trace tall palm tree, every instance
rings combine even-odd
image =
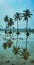
[[[7,22],[8,20],[8,16],[7,14],[4,18],[4,21]]]
[[[9,30],[10,37],[11,39],[12,30],[11,32],[11,27],[14,23],[12,18],[11,17],[8,23],[8,27],[10,27],[10,32]]]
[[[26,22],[26,34],[28,33],[28,19],[31,18],[32,15],[31,12],[27,9],[23,11],[22,16]],[[27,39],[28,35],[26,35],[26,50],[27,50]]]
[[[7,24],[9,22],[9,18],[7,14],[4,18],[4,20]],[[6,27],[7,29],[7,26]]]
[[[4,18],[4,22],[6,22],[6,30],[8,26],[7,27],[7,22],[8,24],[9,18],[7,14]],[[5,32],[5,38],[6,40],[7,29]]]
[[[11,39],[11,32],[12,34],[11,27],[14,23],[13,20],[13,19],[8,17],[8,16],[7,14],[4,18],[4,21],[8,23],[7,24],[6,29],[10,27],[10,32],[9,30],[10,37]]]
[[[20,34],[18,30],[18,21],[22,20],[21,19],[21,14],[18,12],[17,11],[15,15],[14,16],[16,22],[17,20],[17,34],[16,32],[17,36],[17,41],[16,45],[17,47],[18,39],[18,35]]]

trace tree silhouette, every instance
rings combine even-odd
[[[19,24],[18,26],[18,21],[22,20],[21,19],[21,14],[18,12],[15,13],[17,14],[14,14],[15,21],[17,21],[17,34],[16,32],[17,36],[17,41],[16,45],[17,47],[18,39],[18,35],[20,34],[18,30]]]
[[[9,30],[10,38],[11,40],[11,36],[12,32],[11,29],[12,25],[14,25],[13,19],[11,18],[10,18],[8,23],[8,27],[10,27],[10,32]]]
[[[7,14],[4,18],[4,21],[7,22],[8,22],[9,18]]]
[[[28,19],[31,18],[32,14],[31,13],[27,8],[26,10],[24,10],[22,14],[22,18],[26,21],[26,50],[27,48],[27,39],[29,34],[28,31]]]
[[[7,14],[4,18],[4,21],[8,23],[7,24],[6,29],[10,27],[10,32],[9,30],[10,38],[11,40],[11,33],[12,35],[11,27],[14,23],[12,18],[9,18]]]

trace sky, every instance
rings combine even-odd
[[[13,17],[16,12],[23,12],[23,10],[29,9],[33,15],[32,16],[29,20],[28,25],[29,28],[34,28],[34,10],[33,12],[34,8],[34,0],[0,0],[0,28],[2,24],[2,28],[5,28],[6,24],[5,24],[3,19],[5,15],[8,15],[9,17]],[[19,28],[25,28],[26,26],[26,22],[22,20],[20,21],[19,22]],[[15,22],[14,25],[15,23],[14,27],[17,28],[17,22],[13,21]]]

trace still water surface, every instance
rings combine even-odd
[[[15,57],[13,53],[12,52],[12,48],[9,49],[8,47],[5,51],[4,48],[2,46],[4,41],[6,41],[5,37],[5,33],[4,32],[2,33],[1,31],[0,36],[0,57],[1,61],[3,59],[9,58],[10,59],[16,59],[16,57],[18,58],[17,59],[20,57],[21,60],[21,57],[20,56],[17,57],[16,55]],[[32,33],[31,32],[28,38],[28,44],[27,42],[28,51],[29,51],[31,55],[32,56],[28,57],[34,59],[34,34]],[[20,32],[20,36],[19,34],[18,38],[23,38],[22,39],[18,39],[18,41],[17,45],[21,48],[25,48],[26,44],[26,37],[25,33]],[[11,36],[12,37],[10,38],[16,38],[15,39],[12,40],[14,41],[13,42],[13,45],[16,45],[16,40],[15,40],[16,39],[17,37],[16,33],[14,32]],[[9,34],[8,37],[6,35],[7,40],[8,38],[9,40],[10,36]]]

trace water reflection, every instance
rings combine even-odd
[[[11,38],[12,39],[11,43],[13,41],[13,43],[12,48],[11,46],[11,44],[9,45],[11,48],[8,49],[6,44],[7,43],[4,43],[4,42],[8,40],[9,40],[10,36],[10,34],[8,37],[6,36],[6,39],[2,39],[5,38],[5,36],[4,31],[2,35],[1,33],[0,40],[0,44],[1,42],[0,47],[0,51],[2,55],[6,56],[7,59],[8,57],[10,58],[15,55],[12,53],[13,46],[17,46],[16,45],[17,36],[16,33],[13,34]],[[27,45],[28,51],[29,51],[32,58],[34,58],[33,55],[34,57],[34,52],[33,54],[34,50],[34,34],[30,33],[29,38],[28,36],[28,40],[27,43],[28,41]],[[20,35],[18,37],[18,47],[22,48],[21,49],[25,48],[26,43],[25,40],[26,42],[26,37],[25,33],[20,33]],[[4,48],[7,50],[4,50],[2,46],[6,47]],[[3,46],[3,43],[5,44]],[[2,51],[1,52],[1,50],[2,50]],[[7,48],[7,49],[6,49],[6,48]]]

